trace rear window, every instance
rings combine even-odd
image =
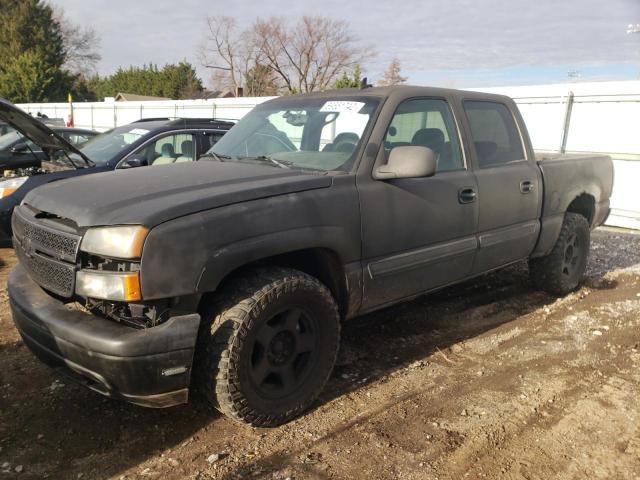
[[[471,131],[472,138],[476,152],[480,169],[525,160],[521,138],[512,114],[504,104],[484,101],[464,101],[464,107]]]

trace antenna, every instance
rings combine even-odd
[[[360,88],[361,90],[372,87],[372,85],[368,83],[368,81],[367,77],[363,77],[360,84]]]

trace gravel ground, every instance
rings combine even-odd
[[[64,381],[40,363],[24,347],[11,321],[5,290],[0,292],[0,478],[129,479],[338,478],[405,479],[640,479],[640,235],[599,228],[593,235],[593,249],[584,286],[562,299],[531,290],[524,263],[429,296],[353,320],[345,325],[342,351],[335,372],[315,408],[297,421],[273,430],[252,429],[234,423],[199,403],[165,410],[150,410],[110,400]],[[0,286],[16,260],[11,250],[0,250]]]

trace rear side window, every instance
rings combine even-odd
[[[464,107],[471,131],[471,135],[475,147],[480,169],[524,160],[525,158],[520,135],[512,114],[504,104],[484,101],[464,101]]]

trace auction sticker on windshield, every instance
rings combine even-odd
[[[149,130],[147,130],[139,128],[135,128],[128,132],[128,133],[140,136],[143,136],[149,133]]]
[[[347,111],[352,112],[358,112],[365,104],[364,102],[352,101],[328,101],[321,107],[320,112],[343,112]]]

